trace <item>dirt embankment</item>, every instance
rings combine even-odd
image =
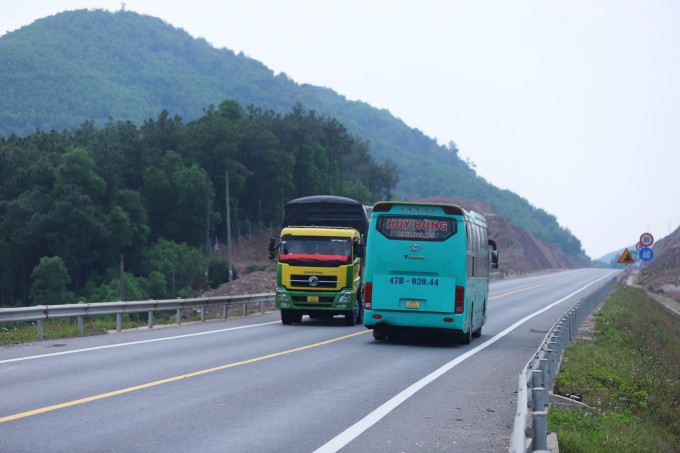
[[[653,244],[654,258],[650,261],[642,266],[639,273],[640,279],[640,284],[649,290],[658,293],[662,293],[676,301],[680,301],[680,227],[674,231],[674,232]]]
[[[233,282],[223,284],[218,288],[207,291],[203,295],[207,297],[229,295],[273,293],[276,286],[276,264],[268,259],[268,248],[269,238],[278,236],[279,229],[261,231],[235,238],[232,248],[233,264],[237,277]],[[223,244],[218,251],[220,256],[227,258],[227,247]]]

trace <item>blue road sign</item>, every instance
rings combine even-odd
[[[645,262],[650,262],[653,258],[654,254],[652,249],[647,247],[644,247],[639,251],[638,255],[641,260]]]

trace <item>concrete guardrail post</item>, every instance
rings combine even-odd
[[[533,387],[532,390],[532,397],[533,405],[532,410],[535,414],[535,412],[545,411],[548,399],[546,397],[546,389],[542,387]]]
[[[543,410],[544,411],[534,411],[532,414],[532,424],[534,436],[533,435],[532,451],[543,450],[547,450],[547,411]]]
[[[532,369],[531,380],[531,387],[543,387],[543,372],[539,369]]]
[[[548,382],[543,384],[548,388],[551,388],[554,377],[556,373],[555,366],[555,351],[549,348],[546,350],[546,354],[548,361]]]
[[[549,375],[549,359],[545,358],[541,358],[540,360],[539,358],[539,369],[541,370],[542,374],[542,378],[543,386],[548,388],[550,380]]]

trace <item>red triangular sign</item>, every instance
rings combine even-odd
[[[622,264],[634,264],[635,262],[634,258],[633,257],[628,249],[625,249],[619,258],[617,262],[617,263]]]

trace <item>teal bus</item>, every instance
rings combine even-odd
[[[379,202],[373,206],[367,242],[364,287],[364,322],[376,340],[395,339],[403,332],[410,330],[425,330],[445,333],[450,339],[459,339],[465,344],[469,344],[473,337],[479,336],[486,321],[490,268],[498,268],[498,254],[495,242],[488,239],[486,219],[481,215],[451,204],[399,202]]]

